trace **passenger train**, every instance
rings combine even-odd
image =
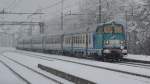
[[[125,27],[121,24],[114,21],[105,23],[99,25],[91,31],[87,31],[75,33],[67,33],[56,35],[39,35],[23,38],[18,40],[16,48],[19,49],[29,50],[36,51],[40,51],[47,52],[55,54],[60,54],[72,56],[83,57],[89,57],[98,59],[102,59],[103,61],[110,60],[117,61],[123,58],[123,56],[127,54],[127,44],[126,40]]]

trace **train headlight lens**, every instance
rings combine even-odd
[[[122,49],[124,49],[124,46],[119,47]]]
[[[127,50],[122,50],[122,53],[125,54],[127,53]]]
[[[107,49],[102,52],[104,53],[111,53],[111,51]]]
[[[120,44],[124,44],[124,41],[120,41]]]
[[[106,42],[105,40],[105,44],[108,45],[109,43],[108,39]]]

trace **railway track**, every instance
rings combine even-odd
[[[139,60],[131,59],[124,58],[123,60],[127,62],[134,62],[139,63],[150,64],[150,61]]]
[[[150,64],[147,64],[135,62],[131,62],[121,61],[123,62],[114,63],[116,64],[129,66],[142,68],[149,69],[150,69]]]
[[[31,82],[30,82],[25,78],[19,74],[14,70],[10,67],[4,62],[1,60],[0,59],[0,63],[1,63],[11,71],[14,75],[18,77],[27,84],[31,84]]]
[[[40,75],[45,78],[56,83],[57,84],[64,84],[59,81],[55,79],[53,79],[53,78],[46,75],[31,68],[13,59],[8,57],[9,56],[6,56],[2,54],[1,56],[2,56],[15,63],[33,72],[39,75]],[[25,81],[28,83],[26,84],[32,84],[32,83],[28,81],[28,80],[24,78],[12,69],[4,62],[0,61],[1,62],[4,64],[12,71],[21,78]]]
[[[103,69],[111,71],[118,72],[131,75],[137,76],[145,78],[150,78],[150,76],[146,75],[144,75],[136,73],[129,72],[115,69],[105,67],[93,65],[79,62],[77,62],[69,60],[61,59],[62,58],[49,57],[41,55],[37,55],[36,53],[36,55],[31,53],[20,51],[12,51],[17,53],[24,54],[26,56],[27,56],[31,57],[45,60],[49,61],[54,60],[58,60],[68,62],[77,64],[82,65],[93,67],[101,69]]]

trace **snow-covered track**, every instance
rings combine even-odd
[[[124,58],[123,60],[127,62],[134,62],[139,63],[150,64],[150,61],[138,60],[134,59],[130,59]]]
[[[127,62],[123,61],[121,62],[115,64],[117,64],[129,66],[142,68],[149,69],[150,69],[150,64],[141,63],[137,62]]]
[[[40,68],[40,69],[53,74],[63,78],[70,81],[75,83],[76,84],[97,84],[95,82],[84,79],[80,77],[75,76],[62,71],[49,67],[46,66],[41,64],[38,64],[38,68]]]
[[[6,67],[15,75],[18,77],[27,84],[31,84],[28,80],[19,74],[14,70],[10,67],[4,62],[1,60],[0,59],[0,63],[1,63]]]
[[[132,72],[119,69],[112,68],[103,66],[99,66],[85,63],[81,62],[78,62],[70,60],[62,59],[60,58],[50,57],[42,55],[34,54],[26,52],[21,51],[17,52],[19,51],[14,51],[14,52],[23,54],[27,56],[41,59],[49,61],[53,59],[54,60],[58,60],[72,63],[83,65],[91,67],[100,68],[98,69],[103,69],[111,71],[118,72],[131,75],[136,76],[143,77],[144,78],[148,78],[149,80],[150,76],[150,75],[143,74],[137,73],[132,71]]]
[[[15,63],[22,66],[23,67],[31,71],[44,77],[45,78],[50,80],[56,83],[57,84],[64,84],[59,81],[55,79],[53,79],[53,78],[46,75],[31,68],[13,59],[8,57],[9,56],[6,56],[2,54],[0,55]],[[28,83],[31,84],[33,83]]]

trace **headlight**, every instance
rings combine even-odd
[[[109,43],[108,39],[106,42],[105,40],[105,44],[108,45]]]
[[[122,50],[122,53],[126,54],[127,52],[127,50]]]
[[[111,51],[107,49],[102,52],[104,53],[111,53]]]
[[[124,44],[124,41],[120,41],[120,44]]]
[[[124,46],[119,47],[122,49],[124,49]]]

